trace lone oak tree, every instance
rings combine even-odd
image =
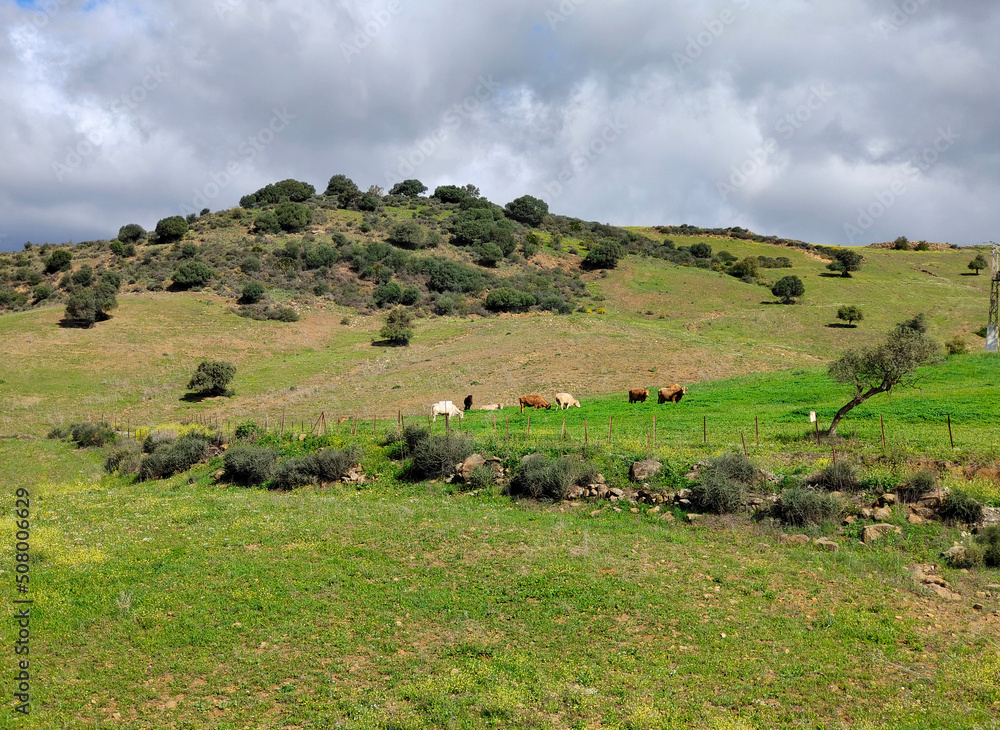
[[[919,316],[911,320],[899,324],[889,333],[885,342],[874,347],[849,351],[829,365],[828,372],[831,378],[839,382],[849,384],[853,390],[853,397],[835,415],[827,432],[829,436],[835,435],[838,424],[849,411],[878,393],[889,393],[895,387],[913,387],[919,379],[916,373],[917,367],[934,359],[939,353],[940,345],[927,335],[923,317]]]

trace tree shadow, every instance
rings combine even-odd
[[[371,345],[373,347],[392,348],[399,347],[407,347],[409,343],[392,340],[378,340],[372,342]]]
[[[194,403],[200,403],[207,399],[222,397],[231,397],[236,393],[231,390],[226,390],[221,392],[189,392],[184,394],[179,400],[183,402]]]
[[[978,276],[978,274],[971,272],[963,272],[958,275],[962,276]]]
[[[857,324],[835,323],[831,323],[824,326],[829,328],[846,329],[855,329],[859,326]]]
[[[72,319],[64,317],[58,321],[58,327],[66,329],[91,329],[97,323],[107,321],[113,318],[110,314],[102,313],[96,317],[94,322],[90,323],[84,321]]]
[[[820,277],[829,278],[852,278],[850,277],[845,277],[841,274],[837,273],[831,273],[823,272],[819,274]]]
[[[765,305],[776,305],[793,306],[797,302],[789,302],[787,303],[781,300],[766,300],[759,303]]]

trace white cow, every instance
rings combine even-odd
[[[481,410],[488,411],[495,411],[503,409],[503,404],[499,403],[492,403],[494,404],[489,404],[482,407]]]
[[[460,420],[463,416],[462,410],[455,406],[453,402],[449,401],[440,401],[431,405],[432,411],[433,421],[436,421],[437,415],[446,415],[452,418],[457,416]]]
[[[555,400],[559,409],[567,409],[574,406],[580,408],[580,403],[569,393],[562,392],[555,394]]]

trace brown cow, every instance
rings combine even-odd
[[[523,395],[519,397],[520,412],[523,413],[524,407],[534,407],[536,410],[542,408],[551,409],[551,404],[539,395]]]
[[[683,387],[678,384],[674,383],[665,388],[660,388],[658,392],[658,403],[661,404],[668,402],[679,403],[683,395],[687,393],[686,387]]]
[[[645,402],[649,394],[648,389],[631,389],[629,392],[629,403],[641,402]]]

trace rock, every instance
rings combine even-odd
[[[695,513],[688,513],[685,518],[688,523],[695,523],[703,519],[704,515],[699,514]]]
[[[605,478],[602,474],[598,473],[595,478],[595,483],[604,485],[606,482]]]
[[[689,499],[691,495],[691,489],[681,489],[676,494],[676,499],[681,500]]]
[[[596,495],[600,498],[605,498],[609,495],[609,490],[605,484],[601,483],[599,484],[591,485],[594,490],[596,487]]]
[[[888,507],[881,507],[873,512],[871,516],[872,519],[878,522],[884,522],[892,518],[892,510]]]
[[[902,534],[902,529],[896,525],[884,524],[879,524],[869,525],[864,528],[862,538],[863,542],[867,544],[893,533]]]
[[[585,493],[583,488],[579,486],[572,486],[568,491],[566,495],[566,499],[572,500],[579,499],[583,497]]]
[[[933,583],[931,584],[925,584],[926,588],[940,597],[950,600],[961,600],[961,596],[959,594],[955,593],[944,587]]]
[[[856,522],[856,517],[852,515],[848,515],[850,516],[845,517],[842,523],[844,525],[850,525]]]
[[[658,461],[650,459],[635,462],[631,465],[629,475],[631,481],[636,482],[640,482],[648,480],[656,476],[660,471],[662,464]]]
[[[908,515],[907,519],[910,524],[921,525],[925,523],[924,518],[912,513]]]
[[[782,541],[788,544],[803,545],[808,545],[811,541],[808,536],[803,534],[788,536]]]
[[[926,520],[934,519],[936,514],[933,509],[921,506],[911,506],[909,509],[910,513],[920,517]]]
[[[660,512],[661,508],[659,505],[657,505],[648,510],[649,515],[650,514],[654,514]]]
[[[692,506],[692,502],[688,499],[684,498],[678,500],[678,504],[683,507],[687,508]]]
[[[889,506],[897,504],[897,495],[893,493],[886,493],[881,496],[879,500],[879,506]]]
[[[834,553],[838,552],[840,547],[839,544],[826,538],[818,538],[813,540],[813,543],[817,546]]]
[[[456,466],[456,473],[463,481],[467,481],[471,476],[473,471],[477,468],[486,464],[486,460],[481,454],[475,453],[468,457],[462,462]]]
[[[862,519],[871,519],[872,515],[872,510],[866,507],[861,509],[859,513]]]
[[[673,524],[676,520],[672,512],[668,512],[663,514],[660,519],[665,522],[669,524]]]
[[[620,499],[625,497],[624,491],[618,488],[609,488],[610,494]]]
[[[224,475],[224,469],[219,469],[221,470],[217,470],[214,474],[214,478],[217,480],[221,479]]]
[[[947,560],[952,563],[964,563],[966,556],[966,547],[962,545],[955,545],[942,553],[941,555]]]
[[[983,611],[985,606],[981,603],[976,603],[971,607],[975,610],[979,611]]]
[[[987,584],[986,589],[990,591],[1000,591],[1000,584],[994,584],[990,583],[992,584]]]
[[[634,507],[630,509],[630,510],[631,513],[636,514],[640,512],[639,508],[635,507]]]

